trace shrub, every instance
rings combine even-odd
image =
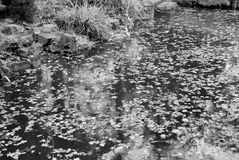
[[[35,0],[2,0],[2,4],[7,6],[7,11],[9,16],[13,16],[18,19],[23,20],[24,20],[31,23],[34,21],[35,12],[36,12]]]
[[[57,17],[56,22],[59,27],[66,30],[73,30],[75,33],[80,34],[78,33],[87,35],[91,38],[98,39],[108,39],[110,35],[109,33],[111,28],[107,25],[106,20],[108,17],[105,11],[102,7],[94,5],[91,6],[87,4],[81,6],[77,5],[73,7],[66,7],[61,11],[57,12]]]

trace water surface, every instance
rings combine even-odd
[[[157,148],[162,140],[162,134],[166,140],[175,136],[171,131],[182,124],[182,118],[193,115],[199,117],[209,103],[218,106],[228,106],[232,104],[237,104],[238,84],[237,62],[233,63],[231,59],[237,58],[238,30],[239,25],[238,12],[223,10],[201,10],[184,8],[171,13],[157,13],[153,20],[137,24],[132,32],[130,39],[117,43],[107,43],[99,46],[82,56],[84,54],[62,56],[45,53],[41,58],[41,67],[27,70],[23,73],[17,73],[11,77],[13,82],[4,85],[1,89],[0,153],[0,159],[18,159],[22,160],[29,159],[39,160],[50,159],[96,159],[101,154],[107,152],[112,145],[122,142],[132,135],[144,133],[146,124],[152,138],[152,142]]]

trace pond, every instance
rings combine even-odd
[[[46,53],[42,55],[40,67],[14,74],[11,78],[12,82],[8,83],[1,87],[0,136],[0,159],[38,160],[57,159],[97,159],[99,155],[108,152],[113,145],[123,143],[136,134],[150,137],[155,147],[160,147],[162,141],[174,138],[173,130],[182,125],[189,126],[183,118],[192,116],[199,118],[209,103],[215,106],[227,106],[231,104],[237,104],[238,86],[237,46],[239,38],[239,12],[224,10],[203,10],[187,8],[182,8],[174,12],[156,13],[154,19],[150,21],[138,23],[132,31],[130,39],[121,42],[101,44],[87,53],[75,55],[60,56]],[[149,130],[150,134],[145,134],[145,128]]]

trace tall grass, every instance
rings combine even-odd
[[[58,12],[57,13],[57,17],[56,22],[59,27],[65,30],[73,30],[75,33],[80,34],[84,34],[90,36],[91,38],[102,39],[108,39],[110,35],[110,28],[106,21],[108,17],[105,10],[101,6],[84,4],[82,5],[81,6],[75,3],[70,7],[66,7],[62,10]]]

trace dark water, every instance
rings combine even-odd
[[[107,152],[112,145],[117,144],[136,133],[143,134],[146,123],[156,146],[163,135],[170,139],[174,135],[170,132],[181,124],[183,118],[192,115],[200,116],[207,104],[211,103],[215,106],[228,106],[232,102],[237,104],[238,90],[237,92],[238,80],[237,62],[231,61],[231,59],[237,59],[237,46],[239,33],[238,29],[239,25],[238,12],[215,10],[182,9],[173,13],[156,13],[154,20],[138,24],[132,32],[131,38],[119,43],[109,43],[101,45],[86,54],[90,56],[75,55],[63,56],[45,54],[41,58],[41,66],[12,76],[12,82],[5,85],[1,88],[0,135],[0,159],[40,160],[51,159],[96,159],[101,154]]]

